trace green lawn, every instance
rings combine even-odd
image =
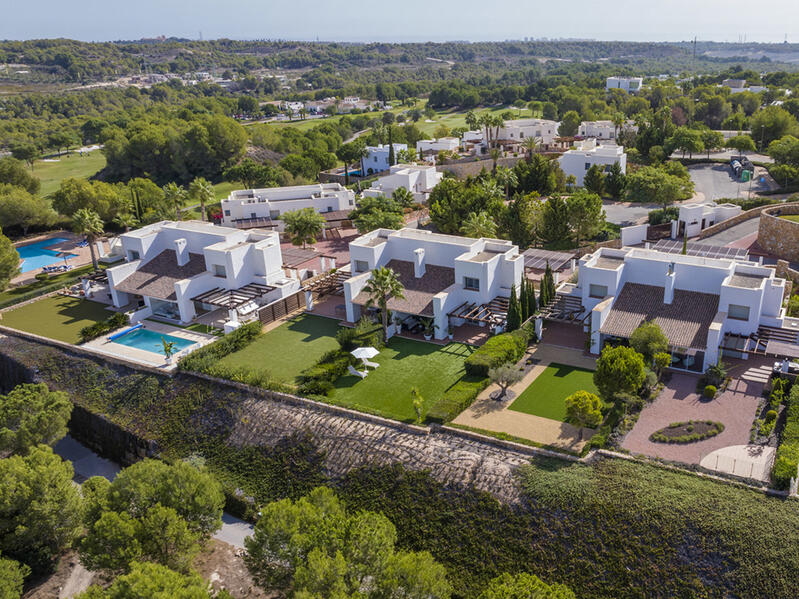
[[[370,369],[366,379],[361,379],[352,375],[344,375],[335,384],[336,389],[331,401],[339,405],[374,413],[390,418],[406,421],[414,421],[415,413],[411,398],[411,388],[416,387],[423,399],[425,412],[443,395],[445,391],[465,375],[464,361],[473,352],[473,347],[458,343],[451,343],[445,346],[394,337],[373,361],[381,365],[376,369]]]
[[[56,284],[66,287],[75,283],[79,280],[79,276],[92,271],[92,265],[90,264],[64,273],[52,275],[45,281],[36,281],[0,292],[0,308],[9,302],[14,303],[13,300],[24,296],[29,293],[35,295],[34,290],[45,288],[50,288],[50,291],[55,290],[51,287]],[[45,289],[42,294],[47,292]]]
[[[564,399],[576,391],[583,390],[598,393],[593,381],[593,371],[576,367],[552,363],[528,386],[510,406],[508,409],[565,422],[566,412]]]
[[[76,344],[80,341],[79,331],[84,327],[106,319],[113,314],[102,304],[86,300],[56,295],[42,299],[32,303],[3,313],[1,321],[2,325],[64,342]]]
[[[273,376],[286,382],[293,383],[295,378],[300,372],[316,363],[322,355],[328,351],[339,347],[335,337],[338,326],[337,320],[302,313],[263,335],[241,350],[227,356],[221,361],[221,365],[234,367],[245,366],[257,370],[266,370]]]
[[[54,192],[59,188],[60,182],[64,179],[72,177],[79,178],[89,178],[106,166],[106,158],[100,150],[95,150],[86,154],[82,157],[74,153],[62,155],[57,162],[46,162],[39,160],[34,163],[33,175],[39,178],[41,182],[40,194],[46,196]]]
[[[782,215],[778,218],[780,218],[788,220],[795,222],[799,222],[799,215]]]

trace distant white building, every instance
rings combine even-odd
[[[372,183],[371,188],[364,191],[363,195],[367,197],[375,197],[380,195],[391,196],[396,189],[404,188],[411,192],[416,202],[426,202],[433,188],[443,179],[443,173],[438,172],[434,166],[399,164],[390,167],[390,174],[380,177]]]
[[[567,176],[571,175],[575,176],[577,185],[582,186],[584,181],[585,173],[595,164],[600,166],[607,172],[614,163],[619,163],[622,172],[626,174],[626,161],[627,157],[623,147],[614,144],[598,145],[595,139],[588,139],[577,142],[573,149],[569,150],[560,156],[558,160],[561,168]]]
[[[641,90],[643,81],[643,77],[619,77],[608,77],[606,80],[606,90],[615,89],[621,89],[629,93],[635,93]]]
[[[347,321],[356,322],[367,308],[368,296],[363,289],[370,279],[372,269],[385,266],[396,272],[404,287],[404,299],[391,298],[387,306],[397,318],[431,318],[435,326],[435,337],[440,340],[447,336],[449,328],[478,320],[470,314],[482,314],[485,318],[479,324],[500,328],[504,325],[508,298],[514,285],[519,288],[524,268],[524,258],[510,241],[481,238],[477,239],[433,233],[427,230],[413,229],[390,230],[379,229],[361,236],[350,243],[352,277],[343,283]]]
[[[437,154],[442,151],[450,152],[459,150],[460,144],[460,140],[455,137],[443,137],[438,139],[426,140],[419,140],[416,144],[416,151],[421,156],[432,154]]]
[[[381,144],[377,146],[366,146],[367,155],[361,159],[362,175],[369,175],[388,170],[390,165],[389,162],[390,146],[387,144]],[[394,143],[394,161],[398,160],[398,155],[400,151],[407,151],[408,147],[407,144],[399,143]]]
[[[300,112],[304,108],[305,104],[303,102],[299,102],[283,101],[280,106],[282,110],[291,110],[292,114],[296,114]]]
[[[705,203],[692,203],[680,205],[678,219],[672,221],[671,238],[693,237],[699,234],[703,229],[738,215],[742,212],[742,207],[731,203],[718,204],[711,202]]]
[[[339,183],[323,183],[307,185],[243,190],[235,190],[221,203],[222,217],[222,224],[242,228],[248,228],[252,226],[270,226],[265,221],[278,221],[283,213],[310,207],[320,213],[354,210],[355,204],[354,192],[344,187]]]
[[[637,133],[638,128],[632,120],[627,120],[617,132],[617,128],[613,121],[609,120],[600,120],[596,121],[583,121],[580,125],[578,131],[578,136],[586,138],[594,138],[602,140],[616,140],[617,133],[621,133],[621,130],[629,130]]]
[[[300,288],[299,280],[285,276],[278,232],[261,230],[243,231],[198,221],[162,221],[118,236],[125,262],[105,270],[113,304],[118,307],[138,304],[133,320],[138,321],[151,316],[187,323],[200,314],[221,308],[227,309],[229,320],[237,322],[239,318],[253,313],[258,306],[287,296]]]

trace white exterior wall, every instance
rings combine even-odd
[[[459,149],[460,143],[459,139],[454,137],[445,137],[441,138],[428,140],[419,140],[416,144],[416,149],[419,154],[431,152],[436,154],[441,151],[456,151]]]
[[[538,138],[542,144],[552,144],[558,135],[558,123],[552,120],[536,119],[520,119],[505,122],[504,126],[499,129],[497,139],[504,140],[517,140],[522,141],[527,138],[531,137]]]
[[[606,80],[606,90],[615,89],[622,89],[629,93],[634,93],[641,90],[643,79],[640,77],[608,77]]]
[[[622,172],[626,174],[626,162],[627,156],[622,146],[608,145],[595,145],[594,140],[587,140],[574,149],[568,151],[561,155],[558,160],[561,168],[567,176],[574,175],[578,186],[583,186],[585,174],[593,165],[603,166],[605,170],[618,161]]]
[[[739,214],[742,212],[742,208],[734,204],[717,204],[713,202],[697,203],[684,204],[680,206],[677,224],[673,226],[673,237],[677,234],[679,223],[684,223],[685,232],[689,238],[698,235],[703,229]]]
[[[443,173],[439,173],[434,167],[401,164],[392,166],[390,170],[390,174],[379,178],[373,182],[370,189],[364,190],[363,195],[369,197],[383,195],[390,197],[396,189],[403,188],[412,193],[416,201],[423,202],[427,200],[431,191],[443,179]]]
[[[227,199],[221,202],[222,223],[228,225],[237,220],[253,218],[277,218],[284,213],[310,207],[320,213],[333,211],[354,209],[355,203],[354,192],[337,183],[322,184],[233,191]]]
[[[381,144],[377,146],[366,146],[367,154],[361,161],[363,170],[368,174],[384,171],[389,169],[389,155],[390,149],[388,144]],[[406,151],[408,148],[407,144],[393,143],[395,160],[396,160],[400,151]]]
[[[600,121],[583,121],[578,129],[578,135],[582,137],[609,140],[614,140],[616,137],[616,127],[612,120],[602,120]],[[631,119],[622,124],[621,130],[629,130],[637,132],[638,128]]]

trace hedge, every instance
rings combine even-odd
[[[244,348],[261,335],[262,331],[262,325],[258,320],[244,325],[214,342],[195,351],[181,358],[178,363],[178,370],[202,372],[214,376],[223,376],[218,371],[218,362],[226,356]]]
[[[529,343],[535,340],[535,335],[532,323],[528,323],[521,328],[510,333],[503,333],[490,338],[466,359],[465,364],[466,372],[471,375],[483,378],[488,376],[488,371],[492,368],[505,364],[509,362],[513,363],[522,358]]]
[[[81,342],[85,343],[129,324],[129,318],[127,314],[119,312],[114,314],[106,320],[83,327],[80,331]]]
[[[793,385],[787,401],[785,425],[782,432],[780,443],[772,470],[772,481],[777,489],[785,489],[789,487],[791,478],[797,476],[797,468],[799,464],[799,385]]]
[[[305,395],[330,395],[334,389],[333,383],[348,372],[348,367],[355,364],[356,360],[351,353],[342,349],[337,349],[330,351],[323,355],[317,363],[301,372],[298,378],[299,384],[298,391]]]
[[[426,416],[427,421],[443,424],[452,420],[461,412],[470,406],[479,394],[488,386],[489,382],[488,378],[482,378],[478,380],[469,380],[464,378],[460,380],[447,390],[442,397],[431,407]]]

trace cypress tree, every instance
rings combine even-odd
[[[508,311],[506,319],[506,329],[508,332],[513,331],[518,329],[521,323],[520,318],[519,302],[518,302],[515,285],[512,285]]]
[[[529,283],[528,300],[528,306],[527,310],[528,314],[528,318],[534,315],[538,310],[535,293],[534,283],[530,281]]]
[[[389,166],[393,166],[395,163],[395,156],[394,149],[392,141],[391,128],[389,124],[388,131],[388,139],[389,151],[388,160]]]
[[[529,316],[528,311],[528,281],[524,275],[521,280],[519,300],[520,308],[520,316],[522,324],[527,320]]]
[[[543,307],[548,304],[548,300],[547,296],[548,288],[546,284],[546,273],[540,282],[539,295],[539,305]]]

